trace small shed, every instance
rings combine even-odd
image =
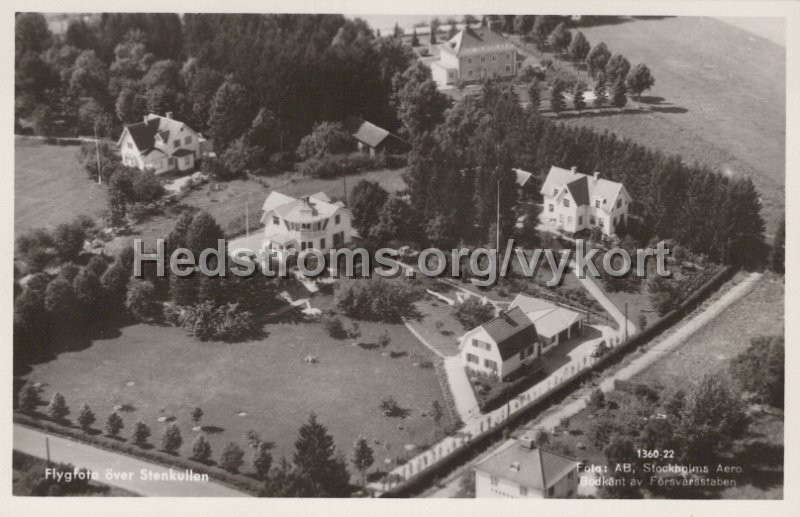
[[[344,123],[347,131],[356,139],[359,151],[366,153],[373,157],[378,153],[382,153],[399,154],[407,151],[409,147],[408,143],[398,136],[376,125],[357,117],[353,116],[346,119]]]

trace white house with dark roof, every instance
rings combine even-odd
[[[168,112],[164,117],[154,114],[147,114],[141,123],[126,125],[117,143],[122,161],[126,166],[137,168],[142,171],[151,171],[156,174],[160,174],[172,171],[190,171],[194,169],[196,159],[200,157],[208,143],[200,134],[184,123],[172,118],[172,113]]]
[[[431,69],[433,79],[439,86],[452,85],[459,81],[468,82],[475,82],[491,77],[512,77],[516,76],[521,63],[517,48],[511,41],[501,34],[487,27],[481,27],[477,28],[465,27],[450,39],[438,46],[439,52],[439,60],[433,60],[428,63]]]
[[[566,232],[574,233],[584,229],[599,228],[604,235],[612,236],[619,225],[627,222],[632,199],[623,184],[600,177],[600,173],[596,172],[591,176],[581,173],[574,167],[569,170],[552,166],[541,188],[543,199],[543,219],[554,227]]]
[[[542,351],[546,352],[550,347],[563,342],[573,337],[581,334],[583,327],[584,314],[563,307],[541,299],[520,294],[509,304],[509,309],[520,308],[535,326],[542,346]]]
[[[469,331],[462,336],[459,348],[463,364],[468,369],[481,373],[498,377],[502,379],[514,372],[526,363],[531,362],[539,356],[540,350],[537,328],[519,307],[502,312],[491,320]]]
[[[575,498],[579,481],[578,459],[535,446],[530,436],[524,436],[517,440],[509,440],[475,464],[475,498]]]
[[[269,247],[276,250],[288,250],[293,249],[298,251],[313,248],[324,252],[332,248],[340,248],[350,243],[354,234],[352,227],[352,212],[340,201],[333,202],[323,191],[297,199],[273,190],[267,197],[262,207],[263,213],[260,221],[264,224],[264,234]]]

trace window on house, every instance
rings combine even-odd
[[[599,199],[597,200],[595,200],[595,207],[599,208],[601,207],[601,203]]]
[[[590,224],[593,225],[595,224],[595,218],[594,216],[590,216]]]
[[[472,64],[472,59],[470,58],[468,58],[468,64]]]
[[[620,208],[622,205],[622,199],[618,199],[617,204],[617,208]]]
[[[508,52],[506,55],[506,59],[508,60],[510,59],[510,55]]]
[[[498,367],[497,363],[493,360],[485,359],[484,362],[484,366],[492,370],[497,371]]]
[[[280,218],[277,216],[273,216],[272,219],[273,224],[278,225],[280,224]]]
[[[484,63],[485,61],[485,56],[482,56],[481,58],[481,62]]]
[[[176,148],[180,147],[180,140],[175,140],[173,143],[173,147]]]
[[[582,225],[583,223],[583,218],[582,216],[578,216],[578,225]]]
[[[187,135],[184,140],[184,144],[186,144],[187,145],[192,143],[192,137],[191,135]]]
[[[495,55],[492,56],[493,60],[493,61],[497,61],[497,56]]]
[[[335,216],[335,223],[336,225],[340,224],[340,215],[338,214],[336,215]]]
[[[553,194],[551,195],[556,196],[558,192],[558,188],[556,187],[553,188]]]
[[[574,471],[570,471],[568,474],[568,480],[571,482],[574,476]]]
[[[509,72],[510,70],[510,66],[508,65],[506,65],[506,71]]]
[[[470,78],[473,74],[473,71],[471,70],[468,71],[468,75]]]
[[[560,223],[564,223],[565,222],[565,218],[564,214],[559,214],[559,221]]]
[[[477,364],[479,364],[479,359],[476,355],[468,353],[466,357],[467,357],[467,362]]]
[[[524,486],[520,485],[519,490],[520,496],[525,497],[529,496],[528,495],[528,488]]]
[[[554,206],[553,204],[549,204],[549,212],[553,212],[554,210]]]
[[[326,247],[326,242],[325,238],[322,238],[320,241],[320,247],[321,249],[325,249]]]
[[[570,205],[569,199],[564,198],[563,203],[564,207],[569,207]]]
[[[490,476],[490,482],[492,486],[497,486],[499,482],[498,477],[496,476]]]
[[[573,218],[572,216],[568,216],[567,218],[567,222],[568,224],[572,224],[573,222]]]
[[[553,496],[555,492],[555,487],[550,487],[548,490],[548,494],[549,496]]]
[[[133,148],[133,144],[130,142],[127,143],[127,148],[131,149]]]
[[[184,158],[184,163],[185,165],[189,165],[191,162],[191,158],[192,157],[188,156]]]
[[[566,496],[567,498],[571,498],[573,494],[573,492],[570,488],[570,490],[568,490]]]
[[[491,351],[492,348],[490,344],[481,340],[475,339],[473,339],[473,346],[484,350]]]
[[[598,225],[600,226],[604,226],[604,219],[602,218],[598,218]]]

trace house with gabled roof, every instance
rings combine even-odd
[[[507,38],[498,32],[488,27],[465,27],[450,39],[439,45],[439,59],[429,62],[433,78],[439,86],[452,85],[461,81],[466,83],[479,81],[492,77],[504,78],[516,76],[522,62],[516,46]]]
[[[500,313],[493,319],[469,331],[462,336],[459,347],[462,360],[465,367],[476,372],[497,377],[501,379],[507,377],[525,364],[537,358],[539,354],[539,341],[536,327],[521,309],[517,307]]]
[[[172,171],[194,171],[195,162],[210,143],[197,132],[183,122],[174,119],[169,111],[165,116],[150,114],[146,115],[141,123],[126,125],[117,143],[123,164],[144,171],[151,171],[156,174],[160,174]]]
[[[300,251],[312,248],[324,252],[332,248],[336,249],[350,243],[354,235],[352,227],[352,212],[340,201],[334,201],[323,192],[299,198],[294,198],[273,190],[265,199],[262,209],[261,221],[264,225],[264,234],[268,247],[278,251],[295,250]]]
[[[596,172],[591,176],[578,172],[574,166],[570,170],[552,166],[541,188],[543,199],[543,217],[552,226],[564,232],[574,233],[584,229],[598,228],[607,236],[614,235],[619,225],[627,223],[632,199],[622,183],[613,181],[600,177],[600,173]]]
[[[378,153],[402,153],[407,151],[410,147],[408,143],[398,136],[372,123],[355,116],[351,116],[344,120],[345,129],[353,136],[357,143],[358,150],[368,154],[373,157]]]
[[[527,434],[516,440],[509,440],[477,462],[475,466],[475,498],[572,498],[576,497],[579,478],[578,467],[579,461],[575,458],[536,446]]]

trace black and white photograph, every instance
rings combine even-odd
[[[268,3],[250,12],[219,4],[219,10],[180,5],[114,12],[112,3],[79,11],[13,9],[13,89],[3,98],[14,123],[9,148],[7,243],[13,262],[13,294],[5,308],[7,354],[9,497],[32,504],[44,497],[467,499],[784,500],[785,446],[785,314],[787,133],[787,39],[797,19],[765,9],[743,17],[712,5],[699,14],[651,14],[639,3],[597,15],[599,3],[585,2],[587,14],[498,4],[433,4],[416,15],[378,3],[373,14],[334,3],[309,11]],[[529,515],[546,502],[514,508]]]

